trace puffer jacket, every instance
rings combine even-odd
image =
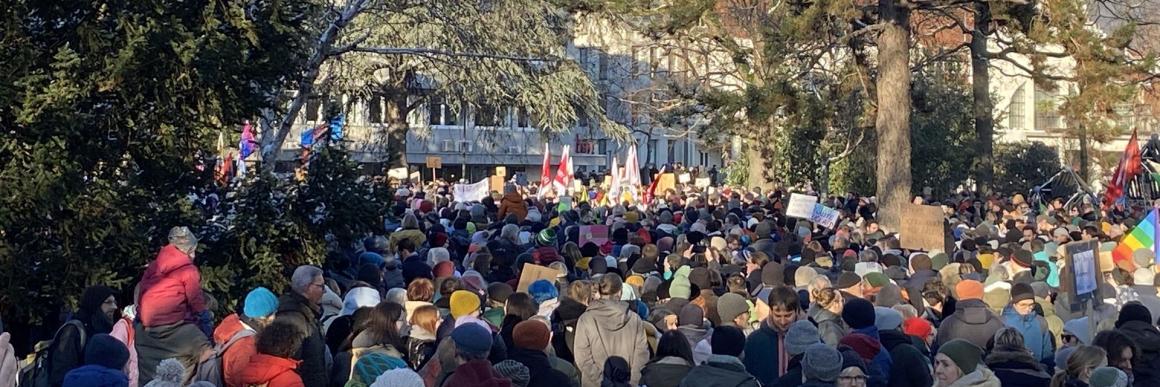
[[[204,296],[202,292],[199,272],[189,256],[173,245],[167,245],[161,249],[156,258],[146,269],[140,284],[140,298],[137,308],[138,318],[145,327],[154,327],[174,324],[182,322],[197,323],[200,315],[207,310]]]
[[[592,302],[577,323],[574,350],[575,362],[581,374],[583,387],[595,387],[600,386],[605,361],[612,356],[620,356],[626,360],[631,370],[630,382],[638,385],[641,370],[649,359],[649,350],[643,323],[637,315],[629,310],[629,306],[623,301],[601,299]]]
[[[265,354],[257,354],[251,360],[249,364],[242,372],[240,378],[243,385],[265,385],[269,387],[304,387],[303,380],[295,371],[299,363],[295,360],[277,357]]]
[[[122,371],[105,367],[98,365],[87,365],[69,371],[64,377],[63,382],[63,386],[78,387],[127,387],[129,384],[128,376]]]
[[[699,365],[690,370],[688,374],[678,385],[684,387],[760,387],[761,385],[754,376],[748,373],[746,368],[738,358],[725,355],[713,355],[705,364]]]
[[[1117,329],[1129,337],[1140,351],[1133,356],[1132,362],[1135,386],[1160,386],[1160,331],[1155,326],[1139,321],[1129,321],[1124,323]]]
[[[954,313],[944,318],[936,335],[934,347],[936,348],[949,341],[957,338],[961,338],[981,348],[986,348],[989,341],[993,338],[995,333],[1004,326],[1004,322],[992,312],[982,300],[973,299],[957,301]]]
[[[992,371],[984,367],[978,367],[975,371],[965,375],[960,378],[946,387],[1000,387],[1004,386],[1000,380],[995,375]]]
[[[692,366],[682,358],[671,356],[653,360],[642,369],[640,385],[650,387],[677,387],[690,371]]]
[[[1042,365],[1024,348],[1008,348],[1000,347],[993,350],[985,359],[986,366],[990,369],[1001,382],[1003,386],[1014,387],[1041,387],[1050,385],[1051,376],[1043,370]]]
[[[1015,328],[1020,331],[1023,335],[1026,347],[1031,350],[1036,360],[1042,362],[1051,362],[1054,358],[1054,342],[1046,320],[1037,314],[1032,312],[1024,316],[1018,314],[1010,305],[1003,310],[1003,318],[1006,325]]]
[[[502,221],[509,214],[515,215],[518,223],[524,221],[527,215],[528,210],[526,202],[524,202],[522,196],[515,192],[509,192],[504,195],[501,201],[497,214],[497,218]]]
[[[221,365],[225,387],[243,386],[240,380],[241,373],[249,363],[251,358],[257,353],[255,343],[256,336],[252,335],[239,339],[222,354]],[[219,345],[223,345],[245,328],[237,314],[231,314],[224,319],[214,331],[214,342]]]

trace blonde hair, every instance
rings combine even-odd
[[[818,289],[811,292],[811,297],[818,306],[824,309],[828,309],[841,299],[842,295],[837,289],[831,288],[824,288],[822,289]]]
[[[1099,347],[1086,345],[1081,345],[1068,357],[1067,364],[1065,369],[1056,373],[1051,380],[1050,387],[1064,387],[1069,379],[1079,379],[1088,375],[1096,368],[1107,365],[1107,355],[1105,350]]]
[[[439,315],[437,307],[430,305],[424,305],[415,309],[412,314],[409,321],[412,326],[420,327],[428,332],[433,334],[436,333],[438,324],[440,321]]]

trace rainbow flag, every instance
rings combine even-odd
[[[1131,266],[1135,266],[1132,260],[1133,254],[1137,249],[1152,249],[1155,256],[1154,262],[1160,263],[1160,254],[1155,253],[1160,250],[1156,249],[1156,234],[1158,214],[1158,210],[1153,209],[1146,218],[1141,221],[1137,225],[1115,248],[1112,252],[1113,260],[1116,264],[1126,260]]]

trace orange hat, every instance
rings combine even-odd
[[[967,300],[976,299],[981,300],[984,293],[984,288],[981,282],[973,280],[963,280],[956,285],[955,289],[955,293],[958,300]]]

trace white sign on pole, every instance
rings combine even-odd
[[[839,211],[825,206],[819,203],[816,203],[809,219],[810,221],[824,226],[830,229],[833,229],[840,215]]]
[[[792,193],[785,212],[786,216],[806,219],[810,219],[814,212],[815,205],[818,203],[818,198],[814,196]]]
[[[480,201],[489,195],[489,180],[486,178],[476,183],[470,184],[455,184],[453,187],[453,192],[454,200],[458,202],[465,202]]]

